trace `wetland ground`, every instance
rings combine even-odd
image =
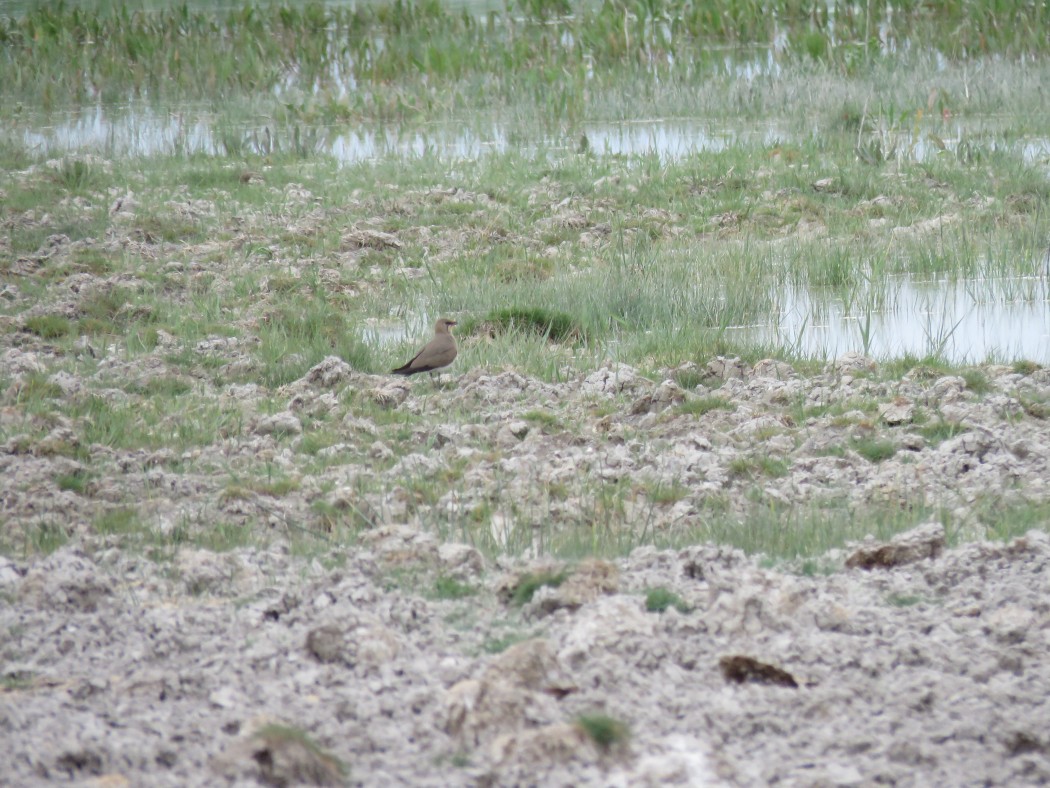
[[[1040,8],[1018,3],[1007,31],[984,5],[869,7],[866,20],[833,3],[800,14],[786,4],[730,4],[701,19],[685,5],[519,5],[504,11],[399,5],[160,9],[95,14],[40,6],[0,18],[0,723],[8,747],[0,766],[5,783],[166,784],[701,785],[1036,784],[1050,779],[1045,652],[1050,625],[1050,346],[1047,303],[1047,40]],[[406,381],[386,375],[425,339],[436,315],[458,318],[460,355],[447,373]]]

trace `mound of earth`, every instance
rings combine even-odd
[[[732,549],[701,545],[676,551],[639,548],[622,561],[486,561],[469,545],[445,544],[411,527],[380,527],[354,549],[333,548],[325,563],[296,557],[282,544],[217,553],[186,547],[163,563],[87,541],[26,562],[0,558],[2,782],[11,786],[73,781],[87,785],[741,785],[1031,785],[1050,781],[1050,662],[1050,537],[1035,531],[1006,544],[974,543],[946,550],[943,529],[932,522],[887,544],[862,544],[828,575],[807,576],[770,569]]]

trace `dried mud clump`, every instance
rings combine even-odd
[[[861,547],[846,559],[846,568],[859,568],[863,569],[890,568],[938,557],[945,547],[945,532],[943,526],[938,523],[931,523],[898,536],[887,543]]]
[[[767,684],[795,688],[799,686],[795,678],[789,673],[780,668],[743,655],[721,657],[719,666],[726,681],[739,684],[748,683]]]

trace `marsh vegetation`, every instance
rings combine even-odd
[[[379,373],[416,344],[439,313],[461,317],[459,371],[508,371],[560,386],[608,363],[623,363],[696,392],[671,410],[681,419],[745,419],[740,396],[720,396],[703,366],[715,356],[782,360],[809,376],[849,349],[878,358],[880,393],[847,398],[871,418],[889,382],[906,375],[961,373],[975,397],[998,392],[972,364],[1026,364],[1029,376],[1050,361],[1047,308],[1050,117],[1042,92],[1050,77],[1046,8],[1033,3],[586,3],[522,2],[504,8],[451,6],[433,2],[133,8],[32,5],[0,17],[0,189],[3,225],[0,317],[5,345],[35,359],[0,371],[4,403],[15,415],[0,426],[0,439],[26,448],[51,436],[50,453],[78,464],[54,472],[61,492],[86,497],[105,489],[104,453],[154,451],[174,474],[221,475],[204,508],[179,515],[189,524],[241,505],[231,524],[286,498],[304,499],[316,532],[375,524],[362,501],[401,496],[420,523],[494,551],[535,548],[530,524],[552,501],[575,500],[578,520],[606,525],[567,537],[552,530],[544,544],[570,554],[624,551],[647,540],[713,538],[788,557],[818,551],[869,532],[887,533],[939,512],[940,503],[922,498],[866,508],[837,500],[800,508],[770,500],[762,491],[793,476],[793,459],[749,446],[725,461],[727,489],[702,495],[673,477],[614,484],[569,480],[512,503],[493,490],[460,512],[444,506],[447,490],[469,494],[475,460],[463,456],[440,472],[403,473],[397,461],[434,436],[438,388],[414,412],[387,408],[352,390],[266,438],[295,459],[264,471],[205,457],[223,441],[248,442],[260,419],[286,409],[286,390],[329,355],[362,373]],[[78,525],[55,528],[60,516],[34,524],[21,543],[49,544],[78,528],[128,536],[151,527],[119,493]],[[366,459],[380,477],[357,478],[353,507],[331,502],[342,464],[366,462],[365,450],[344,434],[347,413],[367,420],[389,452]],[[557,436],[579,435],[577,408],[524,401],[525,426]],[[893,438],[858,432],[825,451],[880,464],[899,454]],[[693,506],[692,525],[673,539],[652,524],[678,504]],[[931,407],[920,432],[933,445],[963,429]],[[1035,387],[1018,394],[1024,417],[1045,420],[1045,396]],[[462,427],[476,414],[468,404],[439,411],[441,420]],[[847,426],[857,421],[838,412],[804,416]],[[237,544],[252,536],[234,525],[215,531]],[[177,527],[145,540],[163,543],[187,532]],[[593,413],[601,420],[621,406],[604,402]]]

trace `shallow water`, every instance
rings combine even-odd
[[[503,122],[433,123],[420,127],[324,125],[298,126],[299,142],[293,141],[295,126],[280,126],[267,121],[231,123],[228,119],[219,120],[209,109],[191,104],[162,110],[141,102],[119,106],[96,105],[79,109],[45,114],[26,111],[0,133],[44,155],[90,152],[113,157],[188,154],[222,155],[237,152],[265,154],[299,145],[309,147],[309,152],[330,155],[346,165],[391,155],[410,157],[434,154],[444,157],[472,159],[514,148],[552,151],[586,149],[598,155],[648,155],[669,163],[702,152],[720,151],[737,144],[768,146],[792,143],[794,135],[773,124],[746,127],[693,118],[638,118],[617,122],[580,123],[572,136],[540,135],[523,145],[520,131]],[[955,155],[967,139],[967,130],[958,123],[938,133],[905,134],[886,143],[899,161],[925,161],[940,155]],[[1016,150],[1029,165],[1050,162],[1050,136],[1029,135],[1012,144],[982,141],[985,150],[1005,145]]]
[[[957,364],[1024,359],[1050,365],[1050,286],[1045,272],[1043,276],[992,280],[922,281],[903,277],[889,282],[880,307],[850,306],[841,299],[793,288],[786,289],[778,313],[768,325],[733,328],[736,335],[790,347],[806,357],[833,358],[847,351],[858,351],[879,359],[933,354]],[[856,300],[864,303],[866,293]]]
[[[267,153],[271,147],[284,145],[289,137],[270,124],[217,125],[209,112],[191,107],[162,111],[146,106],[109,108],[99,105],[83,110],[30,118],[19,127],[10,127],[7,133],[29,148],[49,156],[86,152],[115,157],[187,154],[224,155],[230,134],[250,153]],[[575,137],[541,137],[531,145],[534,150],[578,149],[585,136],[587,149],[598,155],[652,155],[671,162],[697,153],[720,151],[739,143],[773,145],[789,136],[772,126],[753,128],[731,127],[695,119],[633,119],[617,123],[583,123]],[[345,165],[393,155],[411,158],[431,154],[445,157],[473,159],[489,153],[501,153],[521,144],[508,126],[498,123],[486,124],[430,124],[422,128],[315,126],[302,135],[317,153],[329,154]]]

